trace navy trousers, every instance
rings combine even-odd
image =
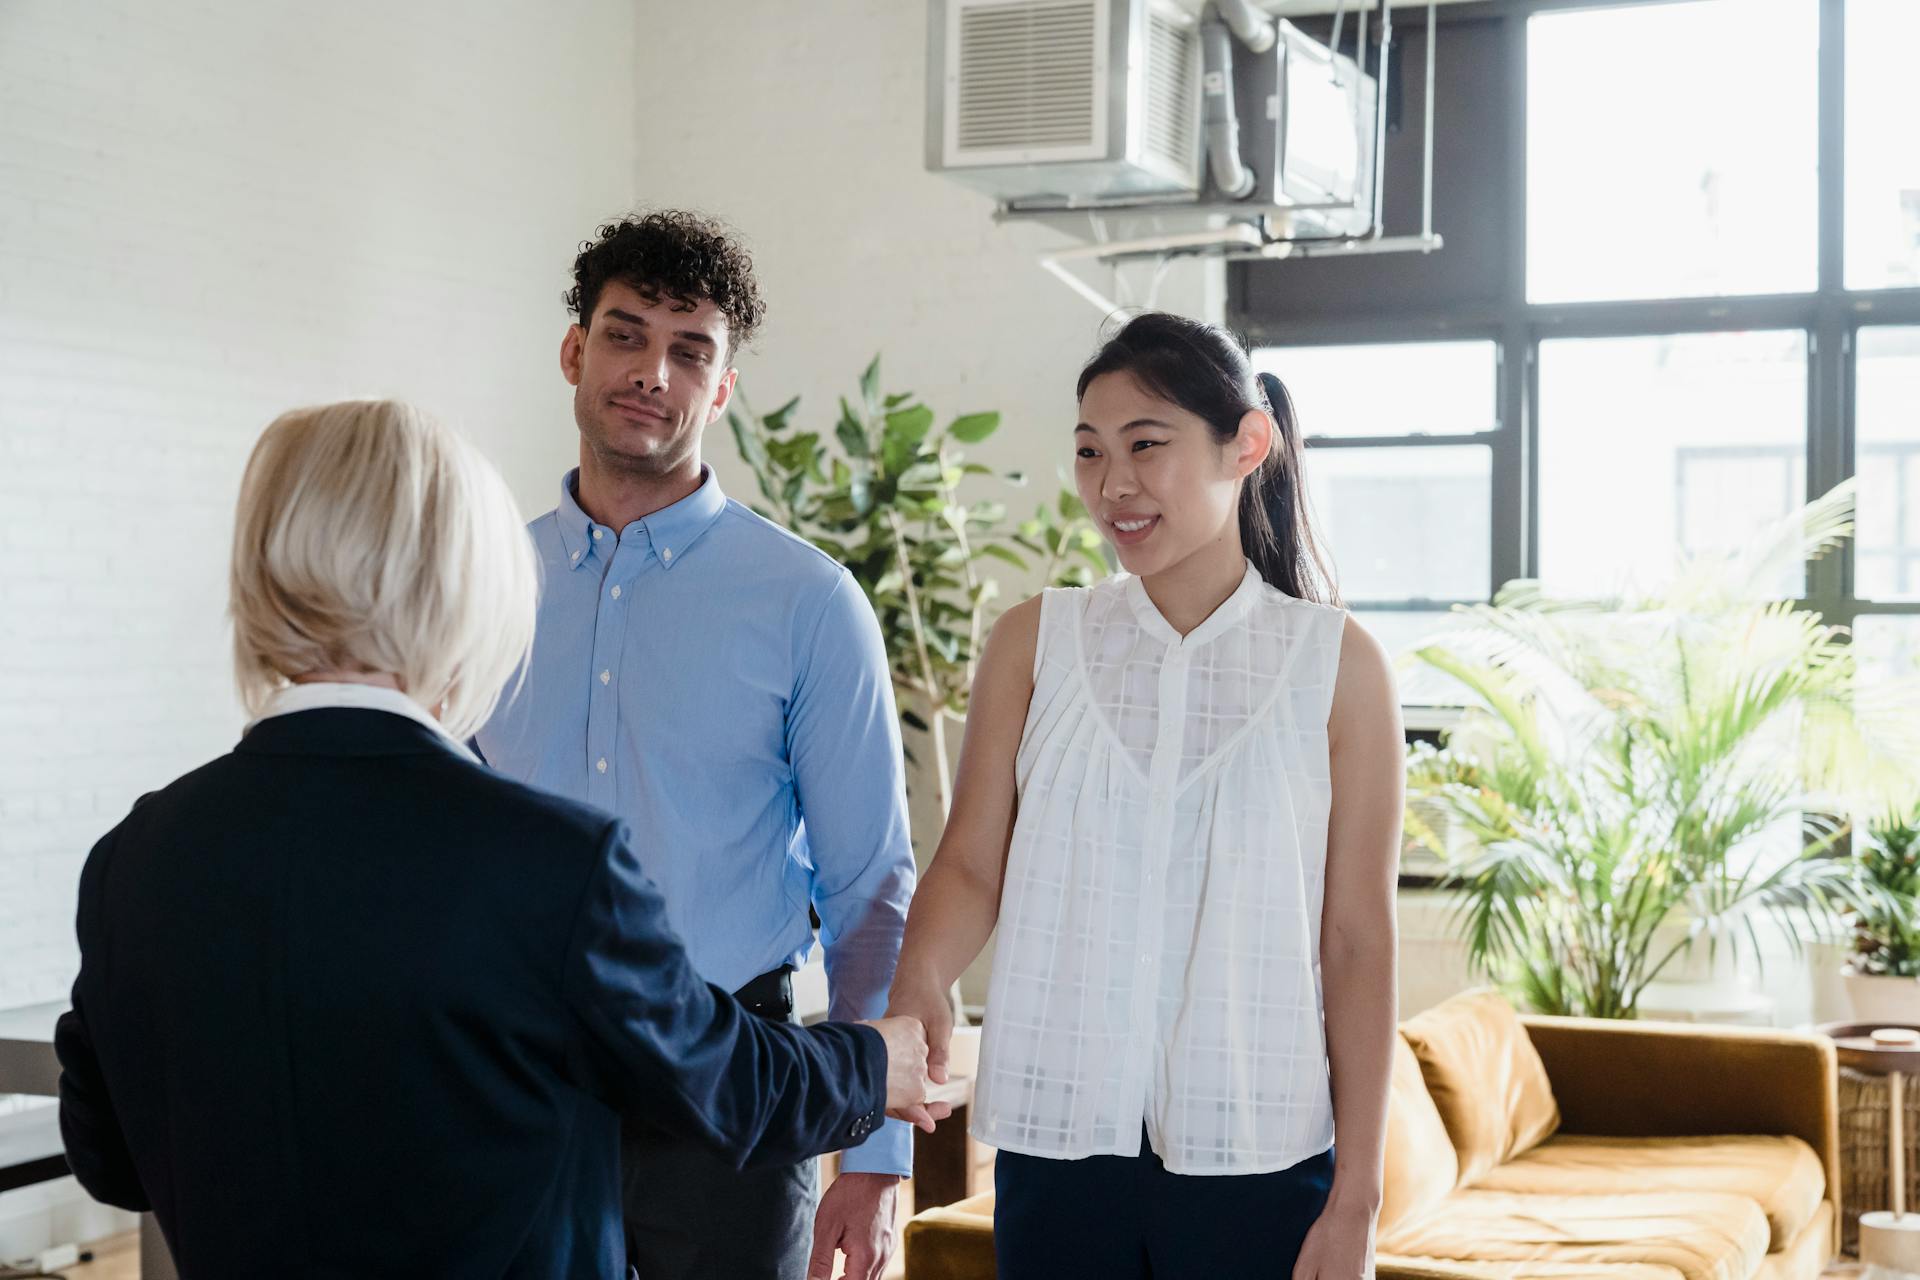
[[[1073,1161],[1001,1152],[997,1155],[994,1236],[999,1280],[1283,1280],[1289,1275],[1307,1233],[1323,1209],[1332,1184],[1334,1152],[1330,1149],[1277,1172],[1247,1175],[1197,1176],[1170,1173],[1147,1145],[1144,1134],[1139,1156],[1094,1156]]]

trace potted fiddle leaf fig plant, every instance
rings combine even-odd
[[[1063,487],[1021,521],[1010,520],[1004,490],[1025,485],[1025,476],[968,460],[967,449],[988,440],[1002,423],[998,412],[969,413],[940,425],[934,411],[910,392],[884,393],[877,355],[860,377],[857,397],[841,399],[830,430],[801,425],[797,398],[762,416],[736,396],[727,415],[740,455],[754,475],[762,500],[754,509],[811,541],[846,566],[869,599],[880,623],[903,725],[924,735],[932,754],[932,777],[943,816],[950,810],[952,781],[945,729],[966,715],[970,688],[1001,588],[996,569],[1018,569],[1030,585],[1085,585],[1111,572],[1100,538],[1074,492]]]

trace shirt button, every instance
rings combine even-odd
[[[577,550],[572,553],[571,558],[572,560],[576,561],[580,560],[581,552]]]
[[[597,541],[603,539],[603,530],[597,528],[592,531],[592,538]]]
[[[606,774],[609,765],[604,757],[597,760],[596,767],[601,774]]]
[[[610,681],[610,670],[603,670],[600,674],[599,680],[603,685],[607,685]]]
[[[673,556],[672,549],[668,548],[663,550],[662,555],[664,561],[670,562]]]
[[[622,593],[621,587],[616,585],[611,588],[611,597],[616,600],[620,598]]]

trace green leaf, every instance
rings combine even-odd
[[[795,396],[761,420],[767,431],[776,433],[785,430],[788,424],[788,419],[796,409],[799,403],[799,397]]]
[[[926,437],[935,421],[932,410],[922,405],[914,405],[887,413],[885,417],[885,438],[890,443],[897,438],[917,443]]]
[[[921,451],[920,442],[895,436],[891,436],[884,441],[882,451],[882,467],[891,475],[902,477],[914,468]],[[933,474],[933,480],[937,481],[937,469]]]
[[[879,388],[880,357],[876,355],[861,376],[860,389],[870,417],[879,415],[881,403]]]
[[[1023,571],[1029,570],[1028,562],[1011,549],[1003,545],[990,543],[975,548],[975,559],[988,556],[1004,561]]]
[[[843,396],[840,401],[841,415],[836,428],[836,435],[842,447],[851,458],[864,459],[871,456],[871,447],[863,424]]]
[[[1089,518],[1089,513],[1077,495],[1070,490],[1063,488],[1058,497],[1058,509],[1061,517],[1069,521],[1085,519]]]
[[[780,470],[791,473],[804,472],[811,468],[818,448],[819,436],[810,432],[800,434],[790,438],[770,441],[766,449],[773,462]]]
[[[844,460],[836,458],[832,462],[831,483],[834,488],[843,490],[848,488],[853,474],[850,468]]]
[[[984,525],[994,525],[1006,517],[1006,508],[1004,503],[993,501],[984,501],[975,504],[967,510],[967,518],[976,523]]]
[[[964,443],[971,444],[982,442],[994,434],[1001,422],[1001,415],[997,412],[985,412],[966,415],[955,420],[948,428],[948,434]]]
[[[768,456],[762,440],[745,415],[729,410],[728,422],[735,439],[737,449],[743,460],[757,473],[764,472],[768,466]]]
[[[899,474],[899,483],[902,489],[925,491],[938,489],[942,476],[937,460],[928,458],[914,463]]]

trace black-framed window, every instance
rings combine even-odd
[[[1656,575],[1678,550],[1724,545],[1797,503],[1858,477],[1858,534],[1845,553],[1810,563],[1781,589],[1853,631],[1864,664],[1920,662],[1920,153],[1909,132],[1910,50],[1920,44],[1920,4],[1897,0],[1505,0],[1442,6],[1436,51],[1435,226],[1448,240],[1439,253],[1232,264],[1228,276],[1229,320],[1254,343],[1257,361],[1297,388],[1313,492],[1351,605],[1396,650],[1443,626],[1447,607],[1524,576],[1576,589]],[[1426,25],[1397,10],[1385,233],[1418,231]],[[1410,705],[1435,700],[1416,681],[1402,691]]]

